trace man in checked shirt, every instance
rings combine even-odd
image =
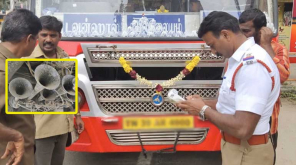
[[[282,45],[272,40],[273,36],[273,32],[270,28],[266,27],[267,21],[265,14],[261,11],[257,9],[250,9],[245,11],[241,14],[239,19],[240,27],[242,31],[246,37],[254,37],[256,43],[262,47],[271,57],[277,66],[280,74],[280,79],[281,83],[285,82],[288,78],[290,74],[289,67],[290,62],[289,61],[288,52],[286,48]],[[271,127],[270,131],[272,136],[274,148],[276,149],[277,145],[278,133],[278,119],[280,108],[280,96],[274,106],[274,107],[271,119]]]

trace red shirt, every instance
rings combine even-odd
[[[273,59],[275,63],[276,64],[280,74],[280,79],[281,83],[285,82],[288,78],[290,74],[289,68],[290,66],[289,58],[287,49],[286,48],[286,47],[276,42],[272,41],[271,44],[272,47],[275,53],[275,57]],[[271,130],[270,129],[271,134],[273,134],[277,132],[278,128],[278,118],[280,110],[280,106],[281,102],[280,101],[280,96],[275,104],[272,115]]]

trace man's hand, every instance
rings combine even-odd
[[[273,37],[273,33],[271,29],[267,27],[262,27],[259,32],[260,38],[260,43],[261,47],[263,45],[271,45],[271,42]]]
[[[205,104],[201,97],[198,95],[194,95],[192,96],[188,96],[186,101],[182,101],[176,104],[176,106],[180,108],[185,111],[186,111],[190,114],[195,115],[199,115],[200,112],[202,108]]]
[[[260,38],[260,46],[264,49],[266,50],[271,57],[272,58],[274,58],[275,54],[272,48],[271,43],[273,37],[273,33],[271,29],[267,27],[262,27],[259,32]]]
[[[24,153],[24,139],[22,135],[23,134],[19,134],[15,141],[12,141],[8,142],[4,155],[0,158],[3,159],[7,158],[10,154],[11,156],[8,162],[7,161],[7,165],[18,165],[20,162]]]
[[[82,119],[81,120],[81,116],[76,116],[76,128],[79,134],[81,134],[84,130],[84,123]]]

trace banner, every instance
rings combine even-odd
[[[290,52],[295,52],[296,54],[296,0],[294,0],[293,5],[293,10],[292,14],[293,12],[293,17],[291,31],[291,37],[290,48]]]
[[[122,18],[120,14],[64,14],[63,25],[63,37],[116,37],[120,35],[122,29],[121,25],[122,21]]]
[[[293,3],[287,3],[279,1],[278,6],[279,12],[278,12],[279,14],[278,19],[279,17],[278,24],[278,39],[280,44],[284,45],[287,49],[289,52],[290,46],[291,28],[292,18],[292,7],[291,5],[289,9],[287,6],[288,5]]]
[[[123,37],[159,37],[181,37],[185,36],[185,16],[183,15],[170,15],[164,14],[166,15],[127,15],[127,31],[123,33]]]

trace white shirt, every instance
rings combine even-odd
[[[280,81],[279,72],[275,64],[272,59],[266,51],[258,45],[255,42],[253,37],[251,37],[241,45],[229,59],[228,64],[228,68],[223,78],[223,81],[219,93],[218,102],[216,108],[220,113],[227,114],[235,114],[236,111],[246,111],[257,114],[261,116],[253,134],[256,135],[260,135],[269,132],[270,127],[269,124],[270,117],[272,113],[274,105],[279,95],[280,91]],[[262,61],[272,70],[271,75],[268,71],[262,64],[256,63],[248,65],[244,65],[237,73],[235,80],[235,87],[236,91],[232,91],[230,90],[232,78],[235,70],[247,55],[249,55],[254,56],[254,59],[258,59]],[[272,91],[272,81],[271,77],[273,74],[275,81],[274,89]]]

